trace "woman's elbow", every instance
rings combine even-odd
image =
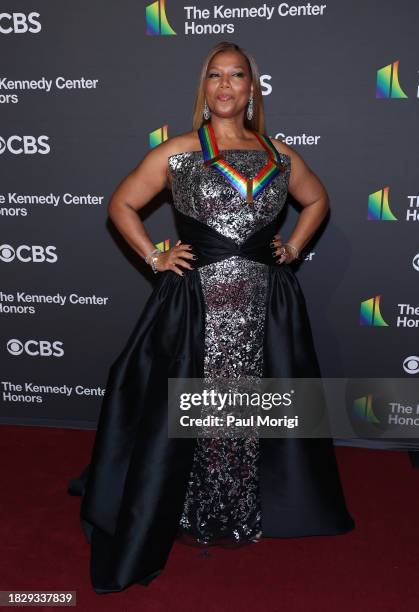
[[[116,199],[115,198],[111,198],[107,206],[107,211],[109,218],[113,221],[115,217],[120,209],[121,203]]]

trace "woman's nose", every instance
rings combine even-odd
[[[228,85],[230,84],[229,79],[231,78],[227,75],[221,78],[221,85],[223,86]]]

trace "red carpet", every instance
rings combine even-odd
[[[82,533],[78,516],[80,497],[70,497],[66,491],[69,478],[75,476],[88,463],[94,431],[63,430],[48,428],[1,426],[0,441],[2,451],[1,488],[2,493],[0,590],[76,590],[78,612],[113,611],[169,612],[196,610],[220,612],[228,611],[335,612],[342,611],[417,612],[419,607],[419,470],[412,469],[407,453],[398,451],[383,451],[337,447],[336,452],[348,507],[356,523],[355,531],[338,536],[267,540],[236,550],[212,548],[208,557],[200,551],[176,542],[163,574],[147,587],[135,585],[118,594],[97,595],[91,588],[89,576],[89,546]],[[45,606],[33,609],[52,610]]]

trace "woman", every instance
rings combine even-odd
[[[109,203],[109,215],[130,246],[152,266],[158,281],[122,354],[111,367],[90,465],[69,492],[82,494],[81,521],[91,545],[91,580],[96,593],[119,591],[134,583],[147,584],[162,571],[176,537],[196,545],[223,544],[238,545],[257,541],[262,537],[292,537],[341,534],[355,527],[346,507],[331,439],[222,438],[183,439],[167,437],[167,379],[217,377],[321,377],[303,294],[289,263],[298,257],[328,212],[328,197],[323,185],[293,149],[266,135],[258,69],[252,57],[235,44],[223,42],[211,49],[203,65],[195,106],[192,131],[168,140],[148,152],[142,161],[118,186]],[[159,252],[145,230],[137,212],[167,185],[172,189],[180,239],[168,252]],[[288,191],[304,207],[286,244],[275,233]]]

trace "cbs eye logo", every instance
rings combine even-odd
[[[408,356],[403,362],[403,368],[406,373],[411,374],[418,374],[419,372],[419,356]]]
[[[24,263],[55,263],[58,259],[56,252],[56,247],[51,245],[45,247],[40,245],[21,245],[15,248],[8,244],[2,244],[0,247],[0,262],[9,263],[15,260]]]
[[[7,343],[7,349],[10,354],[14,356],[18,356],[24,354],[34,357],[61,357],[64,355],[63,342],[59,341],[39,340],[28,340],[23,342],[18,339],[10,339]]]

